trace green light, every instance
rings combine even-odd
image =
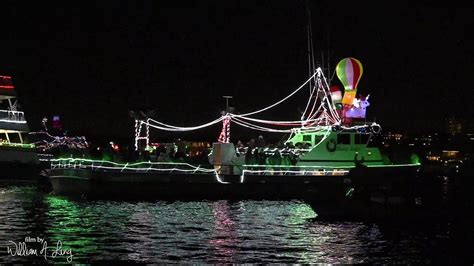
[[[410,158],[411,163],[419,164],[420,163],[420,159],[418,155],[416,154],[412,154]]]
[[[350,190],[349,188],[345,195],[347,197],[351,197],[355,189],[354,188],[350,188]]]
[[[407,167],[416,166],[420,166],[420,163],[414,163],[410,164],[401,164],[385,165],[365,165],[370,168],[377,167]]]
[[[35,147],[35,145],[33,144],[15,143],[12,143],[2,142],[1,141],[0,146],[12,147],[16,147],[28,149],[34,149]]]
[[[97,225],[93,218],[99,216],[93,212],[93,208],[87,208],[76,202],[54,196],[48,196],[45,200],[48,207],[47,216],[49,226],[46,230],[47,242],[48,246],[52,248],[56,246],[58,241],[61,241],[63,251],[71,249],[73,257],[72,261],[79,257],[82,257],[88,254],[92,254],[96,253],[98,249],[97,240],[93,235],[98,234],[96,227]],[[66,262],[66,256],[49,257],[48,260],[54,262]]]

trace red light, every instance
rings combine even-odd
[[[10,76],[0,76],[0,88],[5,89],[13,89],[14,87],[12,83],[11,78]]]

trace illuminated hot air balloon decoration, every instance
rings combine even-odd
[[[342,100],[342,104],[347,105],[352,105],[356,95],[357,90],[357,86],[363,73],[362,65],[359,60],[354,58],[350,57],[342,59],[337,65],[336,68],[336,73],[339,79],[343,85],[345,90],[344,96]]]

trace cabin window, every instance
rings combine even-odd
[[[315,136],[315,138],[314,143],[317,144],[322,140],[322,136]]]
[[[29,140],[28,136],[29,137],[27,133],[21,133],[21,138],[22,136],[23,143],[29,143],[28,138]]]
[[[350,143],[350,134],[338,134],[337,137],[337,144],[342,144],[349,145]]]
[[[20,138],[19,133],[9,133],[8,136],[10,140],[10,143],[21,143],[21,142]]]
[[[5,133],[0,133],[0,143],[8,143],[8,140]]]
[[[370,136],[370,134],[357,134],[355,137],[355,144],[367,144],[369,140]]]
[[[306,142],[311,142],[312,140],[312,135],[303,135],[303,141]]]

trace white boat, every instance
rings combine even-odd
[[[0,181],[7,181],[20,182],[33,180],[37,179],[40,169],[37,154],[34,145],[28,142],[28,137],[29,129],[24,112],[20,110],[15,89],[10,76],[0,76],[0,170]]]

